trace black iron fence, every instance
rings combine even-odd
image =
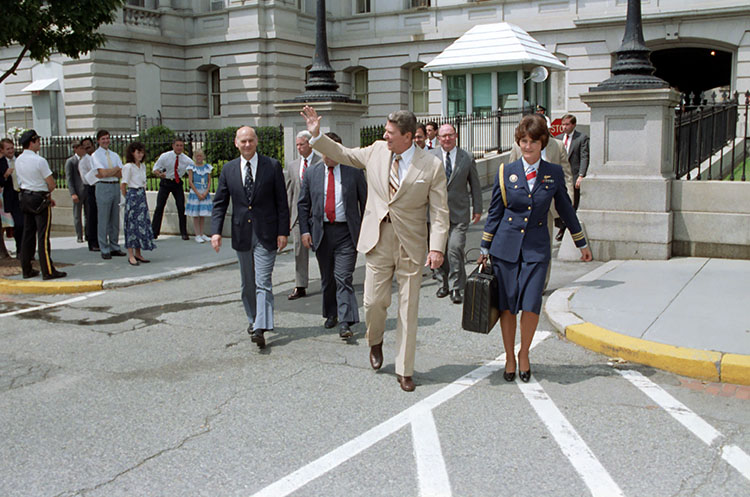
[[[499,110],[493,113],[469,116],[419,116],[421,123],[434,122],[439,126],[446,123],[452,124],[457,131],[457,146],[466,150],[476,158],[484,156],[487,152],[502,152],[510,149],[514,140],[515,129],[524,113],[522,110]],[[360,134],[360,146],[364,147],[383,137],[384,125],[361,127]]]
[[[139,135],[111,135],[110,150],[119,154],[124,162],[126,146],[135,141],[144,143],[146,151],[145,162],[147,169],[147,190],[158,190],[160,180],[152,175],[152,168],[159,155],[172,149],[173,140],[177,135],[185,140],[185,153],[192,158],[196,150],[202,150],[206,157],[205,161],[213,165],[212,177],[217,179],[224,164],[239,155],[234,143],[234,139],[237,127],[230,127],[216,130],[175,132],[161,126],[154,126]],[[68,158],[72,156],[74,144],[86,137],[79,136],[57,136],[55,137],[42,137],[40,155],[47,159],[56,181],[57,188],[67,188],[65,165]],[[284,164],[283,135],[283,126],[255,127],[258,138],[258,153],[278,159]],[[211,192],[215,191],[216,179],[211,183]],[[184,182],[186,192],[190,187]]]
[[[750,166],[748,162],[748,109],[750,105],[750,90],[741,96],[736,92],[731,96],[725,92],[719,102],[714,92],[709,99],[696,98],[694,95],[684,96],[681,104],[676,113],[675,128],[675,177],[690,180],[737,180],[746,181],[746,171]],[[745,103],[740,103],[741,98]]]

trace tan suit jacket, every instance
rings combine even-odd
[[[368,194],[357,250],[366,254],[377,245],[380,234],[380,222],[389,215],[400,244],[404,247],[410,260],[416,264],[424,264],[428,247],[427,224],[427,212],[428,206],[431,222],[429,249],[444,253],[449,227],[449,219],[445,171],[439,159],[417,146],[410,166],[396,194],[390,200],[389,175],[392,154],[385,141],[378,141],[365,148],[349,149],[331,140],[326,135],[321,135],[312,148],[337,162],[366,170]]]

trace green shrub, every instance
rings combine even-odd
[[[240,155],[234,144],[234,140],[238,127],[226,127],[226,128],[215,130],[208,130],[206,134],[206,138],[203,148],[207,162],[215,166],[233,159]],[[277,159],[284,164],[283,134],[280,128],[275,126],[263,126],[254,128],[258,137],[258,153]]]
[[[165,126],[160,125],[151,127],[140,133],[137,140],[143,142],[147,151],[143,162],[154,162],[164,152],[172,150],[172,142],[176,135],[171,129]],[[123,153],[124,156],[124,148]]]

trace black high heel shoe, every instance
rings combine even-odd
[[[514,371],[512,372],[505,372],[503,373],[503,377],[506,382],[513,382],[515,378],[516,372]]]
[[[519,371],[519,377],[523,382],[528,383],[531,377],[531,371],[530,369],[526,371]]]

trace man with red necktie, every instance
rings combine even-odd
[[[306,290],[308,283],[309,250],[301,242],[297,207],[302,181],[308,169],[322,161],[320,156],[314,153],[309,143],[311,136],[307,130],[302,130],[296,136],[296,147],[299,157],[287,163],[284,172],[290,216],[290,231],[294,243],[295,265],[295,287],[287,299],[294,300],[306,296]]]
[[[556,136],[557,139],[562,140],[570,165],[574,183],[572,194],[573,200],[573,206],[576,211],[580,201],[580,187],[582,180],[586,175],[589,164],[589,137],[586,135],[576,130],[577,120],[575,116],[571,114],[567,114],[562,117],[562,123],[563,133]],[[564,223],[555,237],[558,241],[562,240],[563,235],[566,229]]]
[[[358,307],[352,283],[357,256],[356,248],[367,197],[367,184],[362,170],[339,164],[324,155],[323,161],[310,166],[302,182],[298,206],[299,222],[302,243],[315,251],[320,270],[323,299],[323,315],[326,319],[324,326],[329,329],[339,324],[339,335],[343,340],[353,336],[350,326],[359,321]],[[327,136],[337,143],[341,143],[341,139],[334,133],[328,132]]]
[[[185,141],[177,136],[172,143],[173,150],[161,154],[153,168],[153,174],[157,177],[161,178],[159,190],[157,196],[157,201],[152,221],[152,229],[156,239],[160,233],[163,215],[168,197],[172,194],[177,209],[180,233],[183,240],[189,240],[185,211],[184,183],[181,178],[186,174],[188,166],[196,164],[184,152]]]

